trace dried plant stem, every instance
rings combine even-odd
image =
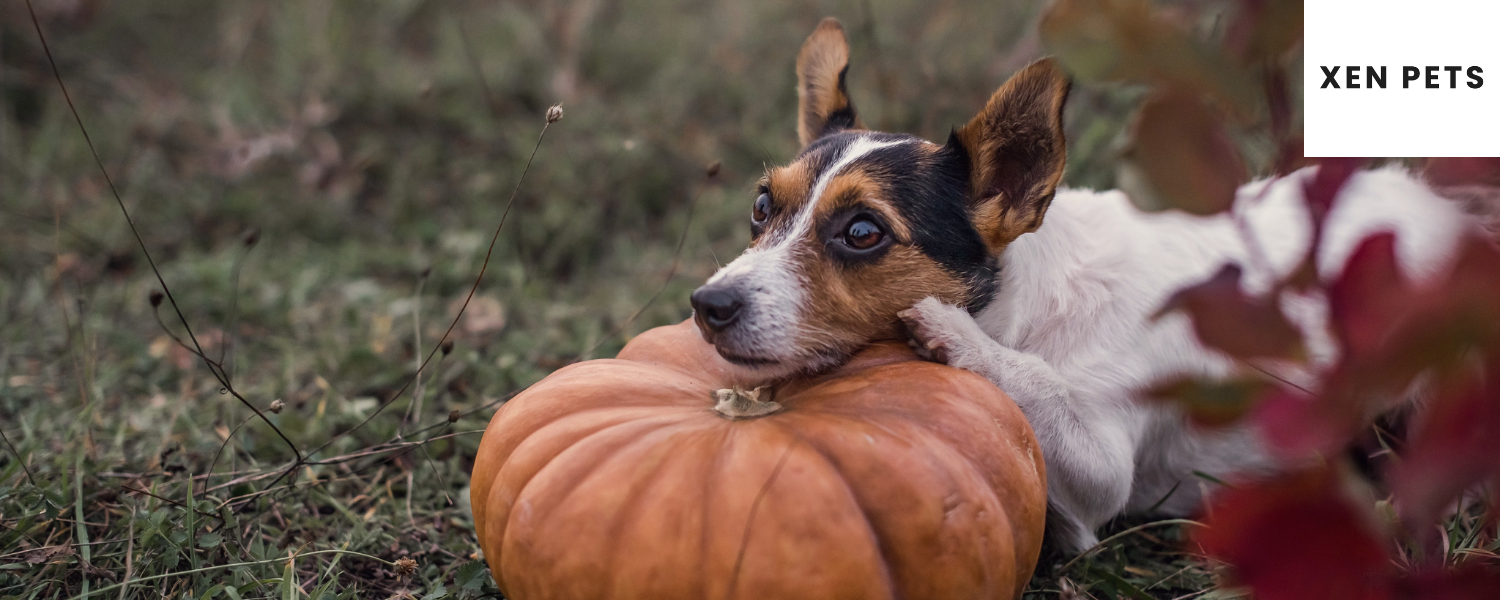
[[[3,428],[0,428],[0,440],[3,440],[15,456],[22,469],[25,474],[28,481],[34,488],[38,487],[34,479],[33,475],[28,466],[25,459],[4,433]]]
[[[422,376],[425,362],[420,359],[421,337],[421,313],[423,292],[429,272],[423,272],[413,297],[413,324],[414,342],[413,359],[416,367],[415,376],[415,385],[412,402],[409,406],[405,421],[409,422],[420,418],[424,394]]]
[[[30,18],[58,85],[96,164],[104,178],[136,242],[152,271],[193,345],[194,353],[202,359],[221,384],[225,390],[250,409],[268,425],[286,444],[294,453],[299,464],[303,461],[303,454],[278,426],[267,417],[252,403],[235,391],[227,376],[217,364],[206,355],[148,249],[118,190],[103,163],[61,77],[60,71],[47,43],[31,0],[25,0]]]
[[[690,199],[682,232],[675,249],[671,265],[662,282],[646,302],[622,322],[587,348],[575,356],[569,363],[575,363],[588,357],[603,344],[621,333],[628,327],[656,301],[677,274],[686,240],[689,234],[698,202],[707,188],[708,183],[717,175],[717,169],[712,167],[705,173],[704,183]]]
[[[511,193],[500,220],[495,229],[480,269],[460,309],[442,336],[432,348],[419,366],[417,373],[407,379],[394,395],[380,404],[372,413],[355,426],[333,436],[308,454],[313,455],[350,433],[359,430],[409,389],[425,367],[439,351],[442,346],[449,338],[463,316],[485,275],[501,231],[514,206],[517,195],[541,146],[547,132],[554,120],[549,115],[540,132],[536,142]],[[299,459],[298,464],[291,466],[283,476],[278,478],[277,482],[305,461]]]

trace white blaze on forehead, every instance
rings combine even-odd
[[[810,227],[815,210],[831,180],[850,164],[862,157],[882,148],[908,143],[906,140],[888,141],[876,141],[867,136],[862,136],[844,148],[835,162],[825,169],[818,177],[794,223],[778,242],[779,247],[802,236]]]

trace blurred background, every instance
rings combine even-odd
[[[304,451],[334,439],[317,457],[348,455],[421,430],[424,436],[481,430],[499,400],[578,356],[611,356],[631,334],[688,317],[687,293],[745,247],[752,185],[766,165],[787,162],[796,152],[794,56],[821,17],[840,17],[853,46],[849,90],[866,124],[943,141],[1014,71],[1044,53],[1035,30],[1042,2],[869,0],[782,2],[656,0],[490,1],[464,0],[307,0],[258,2],[35,0],[36,15],[73,102],[146,246],[206,354],[221,359],[239,394],[264,410],[279,400],[285,409],[269,417]],[[300,544],[343,544],[383,557],[423,555],[421,579],[453,581],[454,570],[474,558],[465,487],[476,433],[310,469],[274,505],[253,494],[270,480],[235,481],[285,465],[293,453],[180,344],[187,334],[167,303],[154,318],[150,294],[160,288],[60,92],[23,0],[3,0],[0,11],[0,423],[42,488],[56,487],[57,501],[23,494],[15,459],[0,474],[5,522],[0,548],[42,549],[46,532],[20,527],[22,513],[73,510],[65,499],[81,497],[96,538],[162,527],[159,554],[136,554],[135,573],[177,568],[177,557],[222,561]],[[1068,106],[1069,185],[1111,187],[1116,147],[1140,91],[1081,85]],[[145,492],[195,474],[198,492],[255,518],[263,549],[226,548],[166,534],[186,512]],[[567,115],[549,128],[501,232],[481,285],[452,339],[414,387],[362,427],[404,384],[444,332],[471,285],[552,104]],[[0,595],[45,585],[77,589],[79,558],[46,556],[28,571],[0,571]],[[389,589],[414,586],[373,561],[350,558],[340,568]],[[103,571],[122,571],[126,548],[104,544],[89,559]]]

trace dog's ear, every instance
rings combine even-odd
[[[1014,75],[993,94],[980,114],[952,133],[947,147],[956,154],[967,158],[970,180],[969,203],[974,224],[991,250],[997,252],[1020,235],[1037,229],[1064,173],[1066,151],[1062,120],[1063,108],[1071,86],[1070,80],[1054,61],[1044,58],[1033,63]]]
[[[798,131],[800,142],[804,146],[828,134],[843,130],[863,128],[847,95],[845,81],[849,58],[849,50],[842,26],[836,19],[829,17],[824,19],[804,43],[798,56],[796,68],[799,100]]]

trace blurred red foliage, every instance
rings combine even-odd
[[[1132,128],[1120,183],[1142,209],[1209,214],[1227,211],[1233,192],[1248,176],[1238,144],[1249,136],[1276,150],[1255,169],[1276,177],[1302,165],[1318,165],[1304,189],[1314,238],[1303,264],[1263,298],[1243,293],[1240,268],[1228,264],[1209,280],[1178,292],[1162,310],[1187,312],[1202,342],[1238,359],[1301,359],[1301,338],[1279,309],[1284,291],[1319,292],[1329,300],[1330,327],[1341,348],[1339,358],[1308,391],[1260,380],[1169,382],[1150,393],[1180,401],[1195,420],[1213,425],[1247,418],[1278,453],[1307,469],[1278,477],[1239,483],[1212,498],[1203,527],[1194,538],[1206,555],[1229,564],[1232,582],[1248,586],[1260,600],[1440,598],[1500,599],[1500,532],[1500,395],[1500,253],[1497,230],[1463,239],[1450,271],[1420,285],[1405,278],[1397,267],[1394,233],[1376,234],[1362,241],[1337,279],[1323,282],[1313,267],[1323,223],[1350,177],[1368,161],[1348,158],[1313,160],[1304,158],[1287,82],[1299,79],[1302,0],[1237,0],[1219,39],[1206,41],[1194,35],[1194,20],[1218,19],[1183,5],[1158,7],[1145,0],[1057,0],[1041,21],[1042,34],[1049,47],[1083,80],[1145,84],[1152,88]],[[1411,406],[1413,431],[1390,464],[1388,493],[1354,475],[1348,452],[1374,416],[1399,405]],[[1466,198],[1500,198],[1500,158],[1434,158],[1423,162],[1424,176],[1438,191],[1465,190]],[[1461,548],[1435,536],[1440,522],[1489,486],[1492,505]],[[1381,511],[1384,495],[1395,509]]]

